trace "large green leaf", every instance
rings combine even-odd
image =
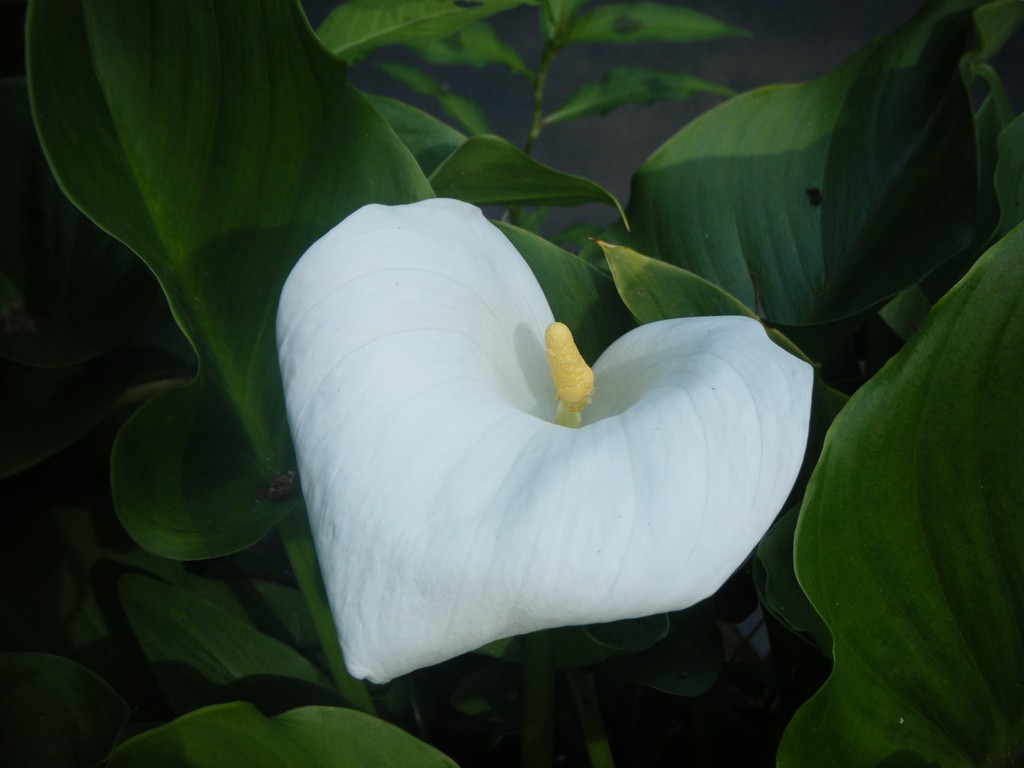
[[[356,61],[373,49],[387,45],[416,43],[447,37],[475,21],[532,0],[481,0],[477,2],[454,2],[450,0],[347,0],[333,11],[318,28],[317,34],[325,46],[338,57],[349,62]]]
[[[75,663],[61,657],[34,653],[0,653],[0,747],[4,764],[12,766],[60,766],[64,768],[91,768],[106,758],[129,717],[129,707],[101,678]]]
[[[192,768],[251,768],[255,766],[301,766],[305,768],[454,768],[455,764],[439,752],[386,722],[352,710],[326,707],[304,707],[267,718],[249,704],[232,703],[199,710],[127,741],[116,750],[107,764],[111,768],[135,768],[163,766],[188,766]]]
[[[712,39],[726,36],[748,34],[743,31],[725,24],[713,18],[691,9],[665,4],[649,2],[637,2],[606,5],[580,14],[569,23],[567,30],[567,41],[630,43],[651,40],[678,42]]]
[[[535,205],[576,206],[595,202],[613,207],[624,217],[621,206],[612,194],[592,181],[558,171],[535,161],[513,145],[498,136],[482,135],[472,137],[457,148],[430,176],[430,182],[438,196],[455,198],[476,204]]]
[[[971,241],[976,192],[974,127],[971,106],[957,67],[972,30],[971,10],[978,0],[932,0],[911,22],[868,46],[832,72],[805,84],[764,88],[736,97],[689,124],[652,155],[635,175],[628,213],[634,234],[605,237],[687,269],[722,287],[775,324],[794,325],[825,323],[856,315],[910,286]]]
[[[47,156],[64,190],[89,216],[139,254],[159,278],[175,315],[199,354],[199,375],[192,385],[154,397],[134,415],[119,435],[112,462],[115,502],[127,530],[151,551],[178,558],[208,557],[234,551],[254,541],[297,502],[297,495],[273,504],[267,489],[294,467],[276,361],[274,322],[279,288],[296,259],[315,238],[354,209],[368,202],[408,202],[431,194],[413,158],[367,103],[345,83],[344,67],[320,47],[295,1],[165,3],[158,0],[98,0],[86,3],[42,0],[32,4],[27,25],[29,80],[36,124]]]
[[[799,581],[832,632],[835,668],[827,684],[794,716],[781,747],[780,766],[875,765],[1012,766],[1024,756],[1024,658],[1020,648],[1024,629],[1024,521],[1020,511],[1024,490],[1024,410],[1019,387],[1024,355],[1024,226],[1019,226],[983,256],[956,288],[937,304],[909,344],[851,399],[834,424],[807,492],[797,532],[795,557]]]
[[[686,74],[625,67],[618,67],[611,70],[598,82],[585,85],[569,96],[563,104],[543,119],[547,125],[587,116],[604,114],[624,104],[637,104],[646,105],[665,100],[684,101],[699,92],[708,92],[731,96],[732,90]]]
[[[179,714],[205,705],[239,699],[252,702],[264,711],[273,713],[304,704],[339,704],[343,702],[324,675],[306,659],[288,646],[256,630],[246,622],[183,589],[147,577],[128,574],[121,579],[119,590],[123,606],[138,640],[167,698]]]

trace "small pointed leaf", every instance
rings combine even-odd
[[[592,115],[603,115],[624,104],[648,105],[660,101],[685,101],[698,92],[733,95],[731,90],[690,75],[654,70],[618,67],[609,71],[599,82],[587,84],[569,96],[563,104],[544,118],[545,124],[553,124]]]

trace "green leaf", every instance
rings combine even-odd
[[[879,315],[892,331],[905,341],[909,340],[922,324],[930,309],[931,305],[921,289],[914,287],[896,296],[879,311]]]
[[[60,766],[66,768],[90,768],[106,758],[129,717],[129,708],[108,684],[84,667],[61,657],[34,653],[0,653],[0,738],[5,764],[13,766]]]
[[[276,360],[274,321],[279,290],[294,261],[320,235],[350,212],[368,202],[397,203],[431,195],[413,158],[369,105],[345,82],[344,67],[320,48],[296,2],[281,0],[228,4],[205,0],[180,5],[147,0],[98,0],[85,3],[41,0],[31,7],[27,24],[29,81],[36,124],[45,152],[63,189],[90,217],[138,253],[160,280],[176,318],[198,352],[200,374],[190,386],[153,397],[128,422],[115,443],[112,471],[115,503],[127,530],[151,551],[178,558],[210,557],[238,550],[258,539],[297,502],[268,503],[267,487],[294,467]]]
[[[624,217],[621,206],[612,194],[595,183],[580,177],[560,172],[533,160],[513,145],[498,136],[486,135],[471,137],[446,159],[431,175],[430,181],[437,196],[454,198],[480,205],[491,204],[573,206],[596,202],[613,207]]]
[[[314,653],[319,650],[316,631],[301,593],[297,589],[261,579],[228,579],[205,578],[189,574],[183,583],[188,592],[209,602],[225,613],[237,618],[264,634],[302,653]]]
[[[668,635],[670,626],[669,616],[665,614],[658,614],[648,617],[611,622],[586,626],[584,630],[591,639],[602,645],[616,650],[635,651],[646,650]]]
[[[306,659],[288,646],[260,632],[245,622],[185,590],[146,577],[129,574],[121,578],[119,590],[122,604],[137,638],[165,694],[175,710],[181,713],[209,704],[239,699],[254,702],[262,711],[274,713],[305,704],[340,704],[341,700],[324,675]]]
[[[485,133],[489,130],[486,115],[482,107],[472,100],[452,92],[429,75],[416,67],[390,62],[377,63],[378,68],[397,81],[403,84],[415,92],[435,99],[443,110],[447,114],[463,126],[471,134]]]
[[[316,706],[297,708],[274,717],[266,717],[248,703],[232,703],[199,710],[135,737],[118,747],[107,764],[111,768],[135,768],[139,766],[188,766],[192,768],[250,768],[263,765],[298,766],[305,768],[456,768],[450,759],[396,727],[376,718],[351,710]]]
[[[972,257],[1010,231],[1020,219],[1012,222],[1000,219],[1000,208],[993,179],[999,154],[998,141],[1000,135],[1013,119],[1015,113],[999,75],[990,62],[1024,20],[1024,5],[1013,0],[994,0],[981,5],[975,12],[975,45],[961,58],[961,72],[966,88],[977,92],[977,81],[983,84],[989,90],[975,114],[978,161],[978,185],[979,189],[978,216]],[[967,262],[956,279],[971,265]],[[947,284],[942,286],[944,292],[951,286]]]
[[[47,498],[56,495],[66,498],[68,478],[81,473],[105,472],[105,457],[96,457],[97,447],[80,443],[75,449],[4,483],[4,536],[0,538],[0,649],[30,649],[63,656],[85,665],[113,686],[125,699],[153,716],[166,710],[146,662],[116,602],[117,579],[125,572],[149,573],[171,581],[180,578],[181,563],[151,556],[133,544],[121,527],[107,501],[99,500],[91,507],[65,506]]]
[[[166,353],[127,346],[151,342],[151,330],[173,325],[152,275],[129,250],[97,228],[70,203],[57,186],[40,150],[31,118],[27,87],[23,78],[0,79],[0,175],[10,182],[0,187],[0,431],[6,437],[0,444],[0,477],[20,471],[66,447],[98,423],[129,387],[162,376],[184,376],[188,370]]]
[[[601,667],[602,674],[612,678],[646,686],[670,694],[684,696],[698,696],[708,691],[719,677],[722,669],[723,654],[721,633],[715,620],[710,599],[684,611],[669,614],[669,635],[649,649],[640,653],[607,660]]]
[[[385,120],[414,156],[425,174],[432,173],[440,163],[466,140],[466,136],[426,113],[399,100],[378,96],[368,96],[368,101]]]
[[[647,257],[627,247],[609,244],[599,240],[597,243],[604,253],[620,297],[638,322],[647,323],[670,318],[723,315],[737,315],[756,317],[744,304],[714,284],[691,272],[668,263]]]
[[[909,764],[954,766],[1011,765],[1024,749],[1024,661],[1019,644],[1024,631],[1024,520],[1018,511],[1024,494],[1024,409],[1019,393],[1020,370],[1024,369],[1024,226],[1019,226],[982,257],[964,279],[933,308],[926,323],[901,352],[852,398],[833,426],[806,495],[796,536],[796,567],[800,583],[833,633],[835,669],[827,683],[794,717],[781,744],[779,766]]]
[[[794,536],[799,516],[799,505],[785,512],[765,535],[759,544],[752,562],[752,577],[763,606],[792,632],[816,644],[825,655],[831,654],[831,639],[828,630],[802,590],[795,575],[793,564]]]
[[[440,39],[432,39],[414,46],[418,56],[431,63],[441,65],[467,65],[479,68],[494,64],[503,64],[512,72],[521,74],[532,80],[534,74],[523,62],[516,50],[499,39],[493,27],[485,22],[477,22],[463,28],[453,35]]]
[[[553,124],[592,115],[603,115],[624,104],[635,104],[648,105],[658,101],[685,101],[698,92],[706,92],[729,95],[734,93],[729,89],[686,74],[625,67],[618,67],[611,70],[597,83],[587,84],[569,96],[563,104],[544,118],[545,124]]]
[[[507,224],[497,223],[498,227],[522,255],[539,282],[556,319],[570,327],[578,347],[584,359],[593,364],[604,349],[635,325],[616,295],[615,286],[610,278],[578,257],[529,232]]]
[[[686,126],[648,159],[635,176],[628,212],[634,234],[608,233],[605,238],[689,270],[712,282],[751,307],[758,307],[769,322],[791,326],[837,322],[836,331],[845,330],[843,323],[912,285],[971,242],[976,195],[975,141],[972,109],[959,72],[959,60],[972,32],[971,0],[934,0],[906,25],[870,44],[827,75],[802,85],[766,87],[729,100]]]
[[[451,706],[460,713],[472,717],[482,718],[490,722],[498,722],[510,720],[521,714],[520,691],[523,675],[523,669],[517,665],[499,661],[488,665],[461,678],[449,699]]]
[[[139,329],[160,300],[158,287],[151,274],[128,249],[98,229],[70,203],[57,186],[41,152],[32,122],[26,83],[22,78],[0,79],[0,175],[6,182],[0,189],[0,356],[22,364],[50,369],[81,364],[119,346],[139,341]]]
[[[542,12],[540,16],[541,30],[545,40],[553,40],[567,27],[569,20],[575,13],[577,9],[590,0],[541,0],[541,8]]]
[[[998,146],[998,162],[995,173],[995,185],[1001,212],[998,231],[1003,233],[1008,232],[1024,219],[1024,115],[1020,115],[999,135]]]
[[[570,22],[567,29],[567,42],[600,42],[631,43],[652,40],[672,42],[686,42],[749,34],[744,31],[725,24],[711,17],[688,8],[649,2],[608,4],[581,14]]]
[[[185,373],[178,358],[160,350],[127,346],[105,353],[86,362],[56,369],[40,368],[16,364],[0,358],[0,431],[5,437],[0,443],[0,478],[15,474],[57,453],[88,432],[116,407],[129,389],[138,385],[139,395],[164,385],[147,383],[160,376],[180,377]]]
[[[351,63],[358,60],[371,50],[387,45],[416,43],[447,37],[475,21],[505,10],[521,5],[531,0],[481,0],[469,3],[454,2],[450,0],[348,0],[329,14],[316,32],[325,47],[339,58]]]

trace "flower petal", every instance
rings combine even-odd
[[[595,365],[596,391],[579,430],[552,424],[555,402],[542,339],[552,314],[535,279],[515,249],[475,208],[455,201],[435,200],[392,208],[369,206],[352,215],[309,249],[284,286],[278,317],[278,336],[288,412],[318,553],[349,670],[378,683],[504,637],[548,627],[623,619],[686,607],[713,593],[744,560],[784,503],[803,456],[810,407],[811,368],[771,343],[758,323],[740,317],[664,321],[639,328],[612,345]]]

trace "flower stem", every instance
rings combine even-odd
[[[553,740],[554,692],[556,666],[555,661],[555,636],[550,630],[526,635],[525,640],[523,703],[523,727],[520,765],[524,768],[549,768],[552,764]]]
[[[352,706],[374,715],[375,708],[364,683],[352,677],[346,669],[319,568],[304,508],[293,510],[278,523],[278,530],[293,572],[310,614],[331,676],[337,689]]]
[[[614,762],[603,723],[597,698],[593,674],[576,669],[569,669],[566,674],[582,729],[591,768],[614,768]]]

